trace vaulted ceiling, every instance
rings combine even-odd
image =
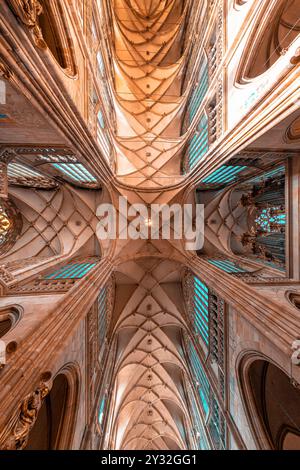
[[[1,258],[1,265],[19,281],[29,264],[34,276],[50,265],[67,261],[74,257],[112,254],[115,268],[116,294],[111,330],[112,343],[116,346],[116,361],[113,373],[113,387],[109,408],[109,434],[106,438],[110,449],[170,449],[175,450],[192,448],[188,431],[191,426],[186,387],[189,377],[184,349],[184,338],[187,327],[181,280],[187,257],[183,240],[119,239],[100,244],[95,234],[98,220],[96,213],[99,203],[112,201],[117,209],[119,196],[128,197],[128,206],[136,203],[153,204],[195,203],[195,188],[178,184],[186,178],[181,175],[182,155],[188,135],[182,135],[186,105],[193,85],[198,86],[196,71],[188,63],[194,44],[190,37],[193,26],[192,8],[208,4],[192,0],[106,0],[101,3],[107,22],[102,38],[108,33],[110,45],[109,66],[101,79],[107,86],[113,84],[112,103],[115,116],[115,134],[108,133],[115,157],[115,174],[103,164],[99,149],[91,139],[93,161],[83,146],[79,155],[69,150],[79,135],[69,131],[57,124],[76,115],[61,106],[64,113],[57,115],[31,98],[25,87],[15,87],[7,79],[5,104],[0,138],[1,152],[5,153],[6,147],[15,146],[8,174],[9,196],[12,210],[19,215],[18,235]],[[240,194],[230,188],[222,192],[207,192],[201,201],[206,204],[205,254],[233,253],[232,244],[238,245],[240,235],[249,229],[249,214],[240,204]],[[298,149],[300,128],[298,110],[260,136],[252,145],[252,150],[262,154],[264,162],[274,162],[274,153]],[[285,9],[275,31],[267,32],[265,47],[258,47],[252,64],[245,64],[249,77],[255,77],[267,63],[277,60],[277,53],[270,54],[277,43],[288,40],[287,30],[293,29],[292,38],[300,31],[293,24],[296,1],[287,0],[291,10]],[[8,205],[0,206],[0,238],[11,230]],[[77,179],[72,178],[73,167],[66,172],[66,164],[77,164]],[[20,166],[32,175],[20,177]],[[78,91],[87,102],[92,98]],[[194,76],[186,81],[187,71]],[[201,54],[196,49],[198,64]],[[97,117],[92,109],[92,119]],[[88,85],[82,80],[86,91]]]
[[[181,115],[183,100],[181,91],[182,77],[186,54],[184,48],[185,24],[187,13],[191,5],[189,1],[175,0],[114,0],[111,7],[112,22],[115,99],[117,123],[117,173],[122,182],[139,187],[150,188],[166,186],[180,180],[180,156],[178,150],[180,145]]]
[[[112,409],[112,423],[110,448],[129,450],[138,449],[184,449],[189,448],[187,430],[190,424],[186,400],[185,382],[186,368],[182,344],[185,326],[183,314],[184,309],[181,290],[180,264],[157,258],[142,258],[119,266],[116,275],[116,296],[114,333],[117,339],[116,362],[113,393],[111,403]]]

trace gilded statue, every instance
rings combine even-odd
[[[43,37],[42,31],[39,24],[39,16],[43,13],[43,8],[41,4],[38,0],[9,0],[15,13],[19,18],[30,30],[33,36],[35,42],[38,47],[45,48],[46,44]]]
[[[19,406],[17,412],[12,416],[4,430],[0,436],[0,450],[21,450],[25,448],[28,442],[30,432],[36,421],[44,400],[50,391],[49,385],[43,384],[32,393],[27,396]]]

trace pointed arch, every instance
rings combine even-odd
[[[296,445],[298,451],[300,447],[300,391],[298,387],[294,385],[291,379],[284,369],[267,357],[253,351],[245,354],[239,363],[239,373],[243,402],[252,430],[257,445],[259,449],[268,450],[283,450],[294,449]]]
[[[66,364],[54,377],[50,393],[46,397],[40,410],[34,426],[30,433],[27,445],[25,450],[64,450],[71,449],[74,435],[74,426],[76,421],[78,405],[78,399],[80,382],[79,377],[79,367],[75,364]]]
[[[55,60],[62,69],[70,76],[75,76],[77,72],[74,57],[73,44],[67,26],[65,18],[61,0],[37,0],[33,2],[23,2],[19,0],[10,0],[11,5],[15,13],[28,29],[32,36],[36,46],[42,49],[48,49]]]
[[[4,336],[12,330],[20,320],[21,316],[21,307],[9,306],[8,307],[2,308],[0,310],[0,338],[4,337]]]
[[[250,37],[245,49],[246,53],[242,61],[238,74],[238,82],[243,83],[258,77],[270,69],[291,45],[300,33],[299,15],[300,5],[300,0],[282,0],[278,2],[273,0],[267,3],[257,21],[257,27],[253,28],[254,32]]]
[[[39,23],[44,40],[48,48],[51,52],[56,61],[60,66],[67,73],[73,76],[76,74],[76,68],[74,60],[73,48],[71,39],[68,33],[67,25],[65,20],[61,2],[54,0],[39,0],[43,9],[39,17]]]

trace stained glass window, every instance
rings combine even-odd
[[[39,171],[24,164],[16,162],[12,163],[9,163],[7,167],[7,174],[9,183],[12,184],[24,186],[44,188],[54,188],[58,186],[55,180],[39,172]]]
[[[282,165],[272,170],[267,171],[262,174],[247,181],[248,184],[258,184],[263,182],[269,179],[279,177],[285,174],[285,167]]]
[[[203,178],[202,183],[209,184],[226,184],[234,182],[237,178],[237,175],[241,172],[247,168],[247,166],[240,166],[224,165],[219,168],[219,169],[215,171],[210,175],[204,179]]]
[[[60,279],[81,279],[87,274],[96,266],[97,262],[78,262],[76,263],[72,263],[60,268],[49,275],[45,276],[45,279],[51,279],[55,280]]]
[[[107,396],[104,396],[101,401],[99,410],[98,421],[100,425],[100,427],[103,423],[104,415],[105,411],[106,397]]]
[[[191,405],[191,410],[194,422],[196,433],[196,438],[199,450],[208,450],[210,449],[204,429],[204,428],[198,406],[194,396],[194,392],[189,393]]]
[[[208,376],[203,366],[200,358],[194,346],[190,340],[187,344],[187,348],[190,360],[191,371],[194,379],[199,396],[201,407],[205,417],[204,425],[212,440],[214,449],[226,449],[226,422],[217,397],[210,384]]]
[[[194,347],[192,343],[190,343],[190,349],[189,347],[190,359],[191,365],[194,376],[197,383],[197,387],[202,407],[205,415],[208,416],[209,412],[210,388],[209,382],[200,360],[199,356]]]
[[[244,233],[241,240],[243,245],[249,248],[258,260],[269,266],[284,270],[286,258],[286,232],[287,216],[286,205],[285,176],[285,166],[281,165],[260,175],[254,179],[250,179],[247,183],[253,184],[251,192],[242,196],[241,200],[243,207],[249,207],[253,224],[248,232]]]
[[[218,268],[227,273],[232,274],[247,272],[249,272],[247,270],[243,268],[236,265],[233,261],[229,260],[213,259],[209,259],[208,262],[214,266]]]
[[[189,123],[191,123],[197,112],[207,92],[209,83],[208,66],[207,59],[203,56],[202,62],[199,73],[199,77],[194,90],[190,98],[188,109],[188,119]]]
[[[209,421],[208,426],[212,440],[214,444],[214,449],[219,450],[226,449],[226,429],[225,420],[220,408],[219,404],[214,394],[211,394],[210,406],[211,408],[211,415]]]
[[[63,173],[63,176],[75,182],[80,183],[88,184],[89,183],[97,183],[97,180],[91,173],[83,164],[79,163],[74,155],[68,155],[51,154],[47,155],[39,155],[38,158],[52,165],[56,169]],[[55,149],[52,150],[55,152]]]
[[[53,166],[60,171],[66,176],[72,180],[77,182],[80,183],[96,183],[97,181],[96,179],[82,164],[78,163],[53,163]]]
[[[209,148],[208,135],[208,120],[206,115],[204,114],[201,119],[198,125],[197,130],[195,134],[191,139],[188,146],[187,155],[187,160],[188,170],[192,169],[207,152]]]
[[[200,336],[207,346],[209,342],[209,312],[208,289],[207,287],[198,277],[194,276],[194,326],[196,331]]]
[[[41,173],[37,172],[37,171],[22,164],[16,163],[10,163],[8,166],[8,176],[10,177],[17,178],[24,177],[35,178],[39,178],[42,176]]]
[[[255,222],[257,230],[261,230],[265,232],[269,232],[269,233],[280,230],[280,227],[284,227],[286,223],[286,218],[285,209],[280,206],[275,206],[273,207],[263,208],[257,216]]]

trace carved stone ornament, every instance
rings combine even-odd
[[[7,270],[2,266],[0,266],[0,281],[4,282],[5,284],[13,281],[14,279],[13,275]]]
[[[51,387],[49,384],[41,383],[41,385],[32,393],[27,396],[19,406],[17,411],[11,418],[0,435],[0,450],[21,450],[25,448],[29,439],[29,435],[36,421],[39,412],[42,406],[45,397],[49,394]]]
[[[16,156],[17,155],[14,149],[13,148],[5,147],[1,147],[0,150],[0,162],[3,163],[8,163],[13,160]]]
[[[41,48],[45,48],[47,47],[43,37],[41,29],[39,25],[39,15],[43,12],[43,8],[39,1],[40,0],[9,0],[15,13],[19,18],[30,30],[33,35],[34,40],[36,45]]]
[[[11,76],[11,72],[9,68],[2,62],[0,60],[0,77],[5,79],[9,79]]]

